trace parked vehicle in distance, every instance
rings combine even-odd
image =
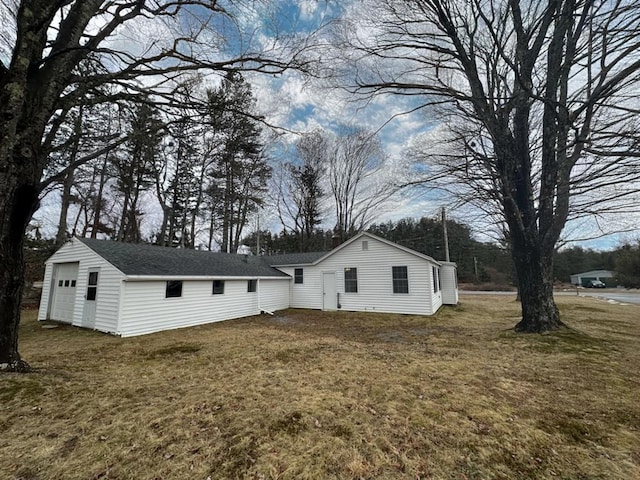
[[[589,288],[604,288],[607,286],[602,281],[598,280],[591,280],[585,285]]]

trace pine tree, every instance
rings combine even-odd
[[[211,184],[207,190],[211,207],[211,215],[221,224],[221,236],[220,245],[222,251],[234,252],[239,245],[243,229],[247,222],[249,214],[261,204],[271,170],[264,155],[261,137],[262,131],[258,117],[254,115],[255,103],[251,88],[239,72],[229,72],[219,87],[208,92],[208,102],[207,111],[208,123],[219,147],[213,153],[213,162],[210,171]]]

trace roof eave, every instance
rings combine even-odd
[[[124,281],[138,282],[143,281],[164,281],[175,280],[188,281],[197,280],[201,281],[220,280],[290,280],[291,278],[288,274],[273,276],[236,276],[214,275],[144,275],[125,275]]]

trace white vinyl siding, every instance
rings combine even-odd
[[[182,297],[165,298],[165,281],[126,281],[125,286],[119,334],[123,336],[132,336],[204,324],[259,314],[261,310],[273,311],[288,307],[288,284],[290,280],[286,279],[260,279],[257,284],[262,305],[259,301],[258,294],[247,292],[248,281],[244,279],[234,280],[225,279],[224,295],[212,295],[212,280],[183,280]]]
[[[304,284],[296,284],[293,280],[295,267],[278,267],[279,270],[291,276],[292,279],[289,284],[290,306],[292,308],[322,309],[322,271],[319,267],[304,265]]]
[[[289,308],[290,304],[289,284],[294,282],[287,278],[280,279],[261,279],[259,282],[260,306],[261,310],[272,312],[284,309]]]
[[[78,272],[76,284],[76,299],[71,323],[76,326],[83,326],[106,332],[115,332],[117,328],[120,285],[123,274],[117,269],[75,238],[74,240],[66,244],[47,260],[38,320],[47,320],[50,316],[50,299],[52,292],[52,280],[54,264],[78,262]],[[83,316],[89,269],[100,270],[97,288],[95,323],[88,325],[83,325]]]
[[[291,284],[291,308],[305,308],[322,309],[322,272],[336,272],[336,287],[339,294],[339,301],[342,310],[353,311],[371,311],[428,315],[435,313],[442,303],[440,294],[434,294],[432,288],[431,268],[435,263],[405,251],[371,237],[367,237],[368,249],[363,251],[361,241],[352,242],[314,266],[304,265],[304,284]],[[393,266],[407,266],[410,289],[408,294],[394,295],[391,271]],[[344,284],[344,268],[357,268],[358,286],[358,293],[345,293]],[[294,266],[280,268],[286,273],[293,276]]]
[[[455,282],[455,264],[442,263],[442,290],[437,287],[438,278],[431,273],[440,266],[439,262],[364,233],[367,249],[363,251],[361,237],[357,237],[314,265],[302,264],[280,268],[288,277],[262,277],[256,280],[256,292],[247,292],[249,277],[236,278],[223,276],[223,294],[213,294],[213,281],[217,278],[160,276],[153,278],[132,275],[128,277],[76,238],[64,246],[47,261],[38,320],[50,319],[53,275],[56,265],[67,265],[61,270],[74,274],[70,265],[77,264],[75,299],[66,299],[71,324],[126,336],[131,336],[255,315],[263,311],[272,312],[290,307],[323,309],[323,278],[330,278],[332,301],[329,308],[338,308],[348,311],[366,311],[429,315],[435,313],[446,298],[446,303],[457,303],[457,286]],[[405,270],[408,293],[394,294],[393,266]],[[95,302],[85,302],[90,272],[99,272]],[[348,267],[357,272],[357,293],[345,293],[345,271]],[[169,280],[182,281],[181,297],[166,298],[166,287]],[[295,269],[303,269],[303,283],[294,283]],[[95,308],[95,314],[84,306],[89,303]],[[68,277],[70,290],[74,278]],[[447,296],[447,291],[452,288],[451,296]]]
[[[458,302],[457,275],[457,269],[454,263],[443,262],[440,271],[442,290],[442,303],[446,305],[456,305]]]

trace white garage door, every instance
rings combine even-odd
[[[75,262],[73,263],[64,263],[55,265],[51,313],[50,318],[54,320],[62,321],[71,323],[73,320],[73,314],[75,302],[77,278],[79,263]]]

